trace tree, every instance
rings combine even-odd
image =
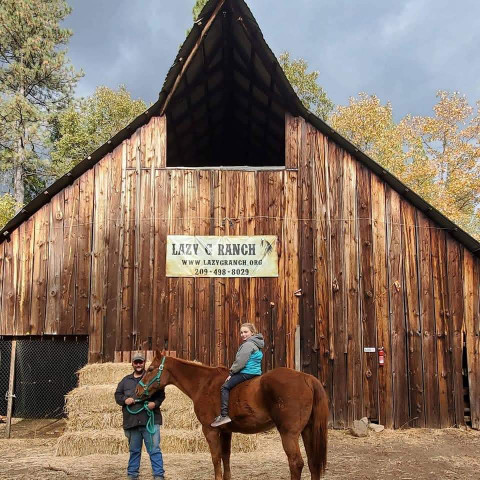
[[[16,211],[18,210],[19,206],[15,200],[9,193],[0,196],[0,229],[4,227],[9,220],[14,216]]]
[[[319,72],[315,71],[308,73],[308,65],[306,61],[302,59],[291,59],[289,52],[284,51],[279,58],[280,64],[293,88],[305,107],[324,120],[327,119],[334,106],[324,90],[318,83]]]
[[[331,125],[343,135],[396,176],[414,191],[453,221],[476,237],[480,239],[480,217],[478,209],[480,201],[480,117],[477,103],[477,113],[473,117],[473,110],[465,98],[456,93],[451,94],[441,90],[436,96],[440,99],[434,108],[434,116],[418,117],[409,115],[396,124],[393,119],[391,104],[381,105],[377,96],[361,93],[357,99],[351,98],[348,106],[337,106],[330,119]]]
[[[64,108],[72,98],[73,90],[80,75],[74,71],[66,57],[66,50],[62,47],[66,45],[71,35],[70,31],[59,26],[60,22],[72,11],[64,0],[1,0],[0,5],[0,114],[2,126],[0,130],[0,159],[2,169],[12,172],[14,198],[18,204],[24,204],[25,185],[30,177],[42,170],[42,159],[45,155],[48,134],[47,130],[49,117]]]
[[[434,117],[417,117],[409,115],[402,120],[401,127],[404,129],[408,160],[418,165],[425,165],[425,168],[435,172],[433,186],[425,195],[426,199],[465,230],[480,239],[480,100],[476,105],[476,113],[465,97],[456,92],[438,91],[437,95],[438,101],[434,108]]]
[[[204,7],[208,1],[209,0],[196,0],[196,2],[192,10],[193,18],[195,22]]]
[[[146,104],[141,100],[133,100],[124,85],[115,90],[103,86],[97,88],[92,96],[77,101],[56,117],[54,123],[56,133],[52,153],[52,175],[57,176],[62,175],[125,127],[136,117],[146,110]]]

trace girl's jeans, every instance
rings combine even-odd
[[[241,373],[237,373],[232,375],[230,379],[223,384],[221,388],[221,416],[228,416],[228,410],[230,390],[240,383],[241,383],[255,377],[258,375],[245,374]]]
[[[141,426],[124,430],[124,431],[129,443],[129,449],[130,455],[127,470],[128,477],[138,477],[139,473],[142,445],[144,441],[146,448],[149,454],[154,476],[164,476],[163,458],[160,446],[160,425],[155,425],[155,432],[153,435],[148,432],[145,426]]]

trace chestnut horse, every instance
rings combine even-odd
[[[141,400],[147,398],[156,391],[172,383],[193,401],[195,413],[201,425],[210,449],[216,480],[222,480],[221,462],[223,461],[223,480],[231,480],[230,459],[232,431],[247,434],[263,432],[276,427],[280,434],[284,450],[287,456],[292,480],[300,480],[304,463],[299,446],[299,437],[301,433],[307,456],[312,480],[319,480],[325,470],[327,454],[327,436],[328,400],[322,385],[319,380],[310,375],[287,368],[277,368],[243,383],[231,390],[229,412],[232,422],[214,429],[209,425],[220,412],[220,388],[228,375],[228,369],[224,367],[210,367],[200,364],[162,355],[158,350],[153,360],[137,387],[136,394]]]

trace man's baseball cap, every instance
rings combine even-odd
[[[145,361],[145,357],[142,352],[137,352],[133,354],[132,358],[132,362],[139,360]]]

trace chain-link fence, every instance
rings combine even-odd
[[[44,337],[17,340],[16,350],[13,416],[19,418],[58,418],[63,416],[64,400],[64,395],[77,386],[76,372],[88,362],[88,340],[84,337]],[[0,365],[0,395],[2,399],[0,406],[0,414],[5,415],[6,409],[5,395],[8,389],[8,383],[10,363],[11,340],[0,340],[0,344],[2,355],[5,350],[8,361],[2,361]],[[9,347],[4,348],[3,343],[10,343]]]
[[[7,399],[6,394],[8,390],[9,380],[10,363],[11,353],[11,346],[12,344],[10,340],[0,340],[0,415],[6,416],[7,406]]]

